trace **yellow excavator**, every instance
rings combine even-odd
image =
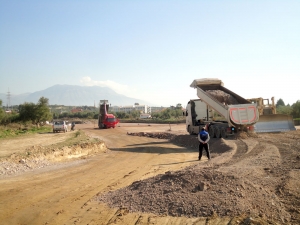
[[[294,124],[292,116],[283,114],[277,114],[276,110],[276,106],[274,102],[274,97],[272,97],[271,100],[262,98],[255,98],[247,99],[248,101],[252,103],[256,103],[259,114],[259,120],[254,125],[254,131],[259,133],[260,132],[282,132],[287,131],[296,130]]]

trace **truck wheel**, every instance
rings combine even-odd
[[[192,133],[191,128],[192,127],[188,126],[188,132],[191,136],[193,133],[193,131]]]
[[[220,138],[220,134],[221,136],[220,132],[221,134],[220,129],[219,127],[215,127],[215,136],[216,138]]]
[[[209,134],[211,138],[214,138],[215,136],[215,130],[213,126],[209,126]]]
[[[221,136],[222,138],[226,138],[227,136],[225,128],[222,127],[221,130]]]

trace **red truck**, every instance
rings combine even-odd
[[[119,122],[119,121],[113,114],[109,114],[107,113],[109,108],[108,101],[106,100],[100,100],[100,109],[98,119],[98,125],[99,129],[110,128],[115,128],[115,127]]]

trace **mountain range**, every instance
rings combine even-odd
[[[94,103],[97,107],[100,100],[108,100],[109,104],[113,106],[118,106],[133,105],[138,102],[141,105],[154,105],[144,100],[132,98],[117,93],[113,90],[107,87],[91,86],[64,85],[55,85],[53,86],[43,90],[31,93],[27,93],[16,95],[10,92],[10,105],[18,105],[27,102],[37,103],[40,97],[44,97],[49,99],[49,104],[52,105],[78,106],[94,106]],[[7,105],[7,94],[0,93],[0,98],[2,101],[2,105],[5,106]]]

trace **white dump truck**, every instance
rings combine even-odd
[[[229,134],[231,134],[239,130],[249,129],[253,129],[253,125],[259,120],[259,115],[256,103],[252,103],[226,88],[221,80],[205,78],[203,79],[197,79],[192,82],[191,87],[197,89],[197,95],[199,99],[189,101],[186,108],[186,129],[191,134],[197,134],[202,127],[206,127],[211,137],[225,137]],[[216,112],[221,119],[215,119]]]

